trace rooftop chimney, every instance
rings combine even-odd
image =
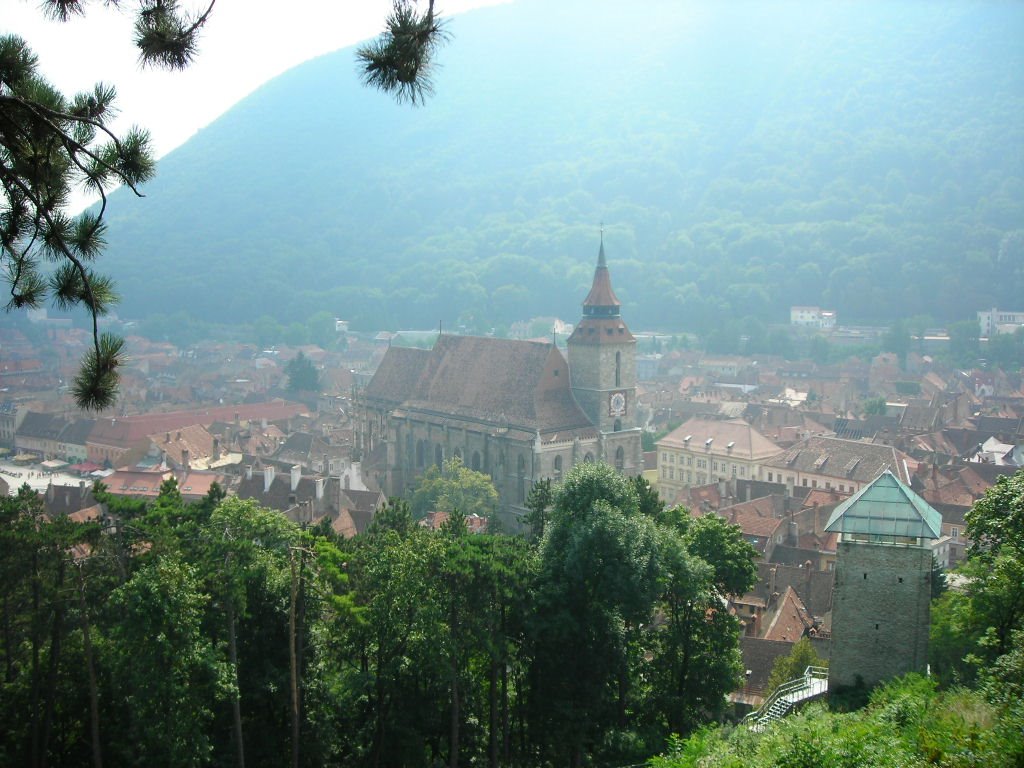
[[[296,491],[301,478],[301,465],[295,465],[291,467],[290,478],[290,487],[292,492]]]
[[[269,465],[264,468],[264,492],[268,493],[274,480],[275,473],[275,469],[273,465]]]
[[[183,470],[190,470],[190,453],[188,449],[183,448],[181,454],[181,462]]]
[[[323,499],[324,485],[325,483],[323,478],[317,478],[315,482],[315,496],[318,501]]]
[[[253,475],[253,467],[250,463],[245,466],[245,476],[246,480],[251,480]]]

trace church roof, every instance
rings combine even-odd
[[[454,417],[547,432],[554,430],[564,431],[590,427],[590,423],[572,396],[567,363],[561,353],[549,343],[451,335],[442,335],[438,339],[412,391],[403,404],[403,409],[429,411]]]
[[[831,515],[825,528],[828,532],[913,538],[938,539],[941,535],[942,516],[923,499],[887,470],[871,483],[837,507]]]
[[[583,303],[584,314],[588,314],[588,308],[605,308],[620,307],[621,303],[617,298],[612,288],[610,276],[607,266],[602,237],[599,251],[598,264],[596,268],[591,289]]]
[[[410,397],[431,356],[431,350],[391,346],[387,350],[365,392],[366,398],[385,401],[395,404],[401,403]]]

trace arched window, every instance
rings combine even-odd
[[[563,463],[562,457],[559,455],[554,458],[554,476],[556,480],[560,479],[562,475]]]
[[[462,456],[462,452],[460,448],[455,448],[453,453],[453,457],[458,459],[461,461],[463,457]]]
[[[416,444],[416,467],[421,469],[424,465],[425,457],[425,444],[423,440],[418,440]]]
[[[624,468],[624,448],[620,445],[615,452],[615,468],[621,472]]]
[[[584,457],[584,463],[593,463],[594,461],[594,457],[592,453],[588,452]]]
[[[443,450],[441,444],[435,444],[435,462],[436,466],[440,469],[443,464]]]
[[[615,355],[615,386],[617,387],[621,386],[621,352],[617,351]]]
[[[476,471],[480,471],[481,465],[481,458],[479,452],[474,451],[472,455],[472,461],[471,466],[472,470]]]
[[[621,420],[617,418],[614,422],[613,428],[615,432],[621,431],[622,427]]]

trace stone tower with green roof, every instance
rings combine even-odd
[[[941,515],[888,470],[837,508],[826,525],[826,531],[840,533],[834,584],[829,675],[829,691],[862,683],[869,686],[909,672],[926,672],[927,663],[932,557],[929,541],[940,537]]]

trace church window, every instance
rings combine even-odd
[[[460,448],[455,448],[453,454],[454,458],[456,458],[460,460],[462,459],[462,452]]]
[[[617,419],[616,419],[613,426],[613,430],[617,432],[617,431],[621,431],[622,427],[621,424],[621,420]]]
[[[559,369],[554,369],[553,371],[553,375],[554,377],[558,377],[559,375]]]
[[[424,461],[425,445],[423,440],[418,440],[416,446],[416,467],[421,469],[424,465]]]
[[[563,464],[562,457],[557,455],[554,459],[554,476],[556,479],[560,479],[562,474]]]
[[[592,463],[594,462],[594,458],[592,453],[588,452],[584,457],[584,463]]]
[[[476,471],[480,471],[481,462],[481,458],[479,452],[474,451],[472,455],[472,462],[471,466],[472,470]]]
[[[436,466],[440,469],[443,463],[443,450],[441,445],[437,444],[435,447],[435,462]]]
[[[622,471],[624,468],[624,450],[622,446],[620,446],[616,449],[615,456],[615,466],[617,470]],[[674,471],[670,468],[670,479],[673,475]]]
[[[615,355],[615,387],[621,386],[621,352],[617,351]]]

